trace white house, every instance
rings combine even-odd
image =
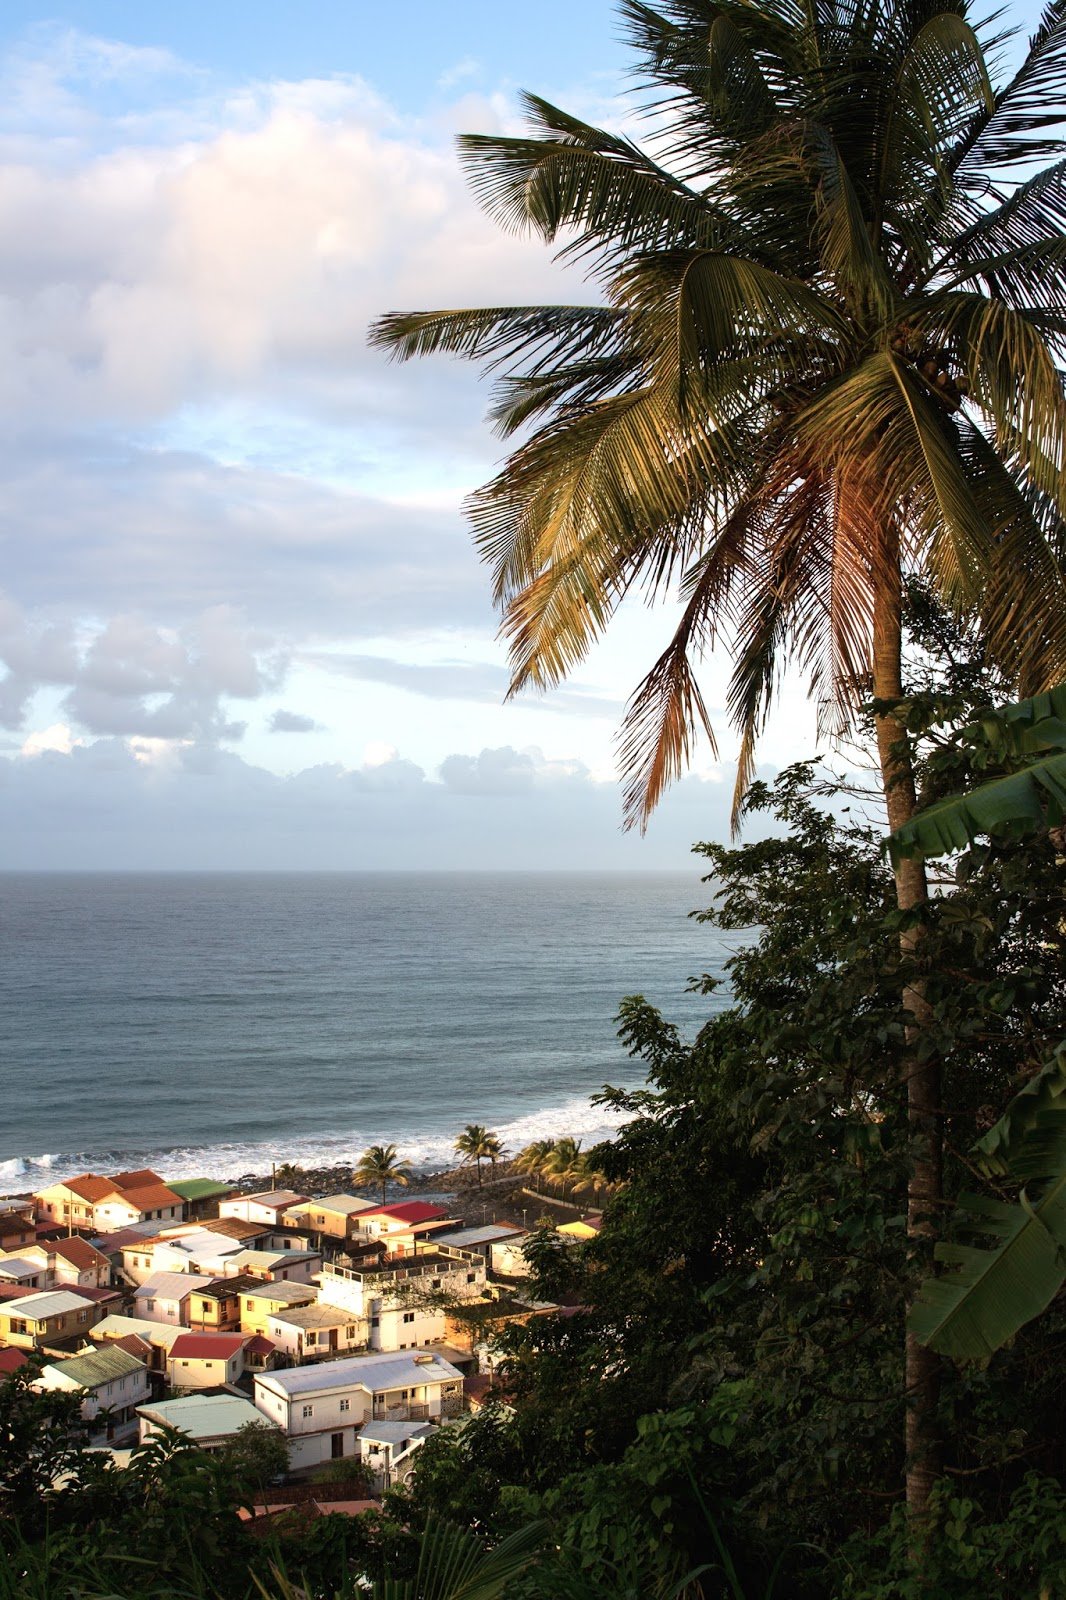
[[[215,1277],[222,1275],[225,1261],[243,1248],[241,1241],[226,1238],[205,1228],[193,1227],[186,1231],[169,1233],[129,1244],[122,1250],[123,1272],[138,1286],[157,1273],[197,1272]]]
[[[237,1396],[189,1394],[169,1401],[151,1403],[138,1407],[139,1427],[139,1442],[143,1444],[165,1426],[178,1429],[206,1451],[222,1450],[248,1424],[267,1425],[267,1420],[251,1401]]]
[[[266,1319],[266,1337],[273,1342],[277,1350],[296,1363],[333,1357],[367,1349],[369,1340],[367,1320],[344,1308],[324,1303],[279,1308],[269,1313]]]
[[[336,1263],[326,1263],[319,1278],[319,1305],[340,1305],[367,1320],[370,1348],[385,1351],[404,1350],[446,1341],[447,1302],[481,1298],[486,1284],[486,1265],[481,1255],[444,1246],[425,1250],[417,1256],[387,1263],[383,1266],[344,1267]]]
[[[223,1276],[249,1276],[283,1282],[310,1283],[323,1264],[320,1253],[301,1250],[275,1250],[241,1249],[226,1258],[223,1268]]]
[[[280,1220],[283,1214],[305,1203],[309,1197],[292,1191],[282,1190],[233,1197],[219,1202],[219,1216],[236,1218],[249,1222],[274,1224]]]
[[[185,1272],[181,1273],[157,1273],[139,1286],[134,1297],[136,1315],[138,1319],[178,1325],[186,1324],[188,1305],[191,1296],[215,1280],[211,1276]]]
[[[462,1374],[435,1352],[414,1351],[401,1354],[372,1354],[263,1374],[255,1379],[255,1403],[262,1413],[286,1432],[289,1443],[292,1468],[311,1467],[329,1460],[359,1456],[358,1434],[367,1421],[420,1421],[460,1412],[462,1405]]]
[[[244,1371],[246,1336],[239,1333],[211,1333],[183,1332],[174,1342],[169,1351],[167,1363],[168,1380],[173,1388],[187,1391],[234,1385]]]
[[[73,1391],[82,1393],[81,1415],[87,1420],[99,1419],[99,1426],[89,1442],[99,1444],[121,1439],[136,1427],[135,1408],[150,1398],[151,1389],[147,1366],[125,1350],[107,1347],[89,1351],[45,1366],[33,1384],[36,1389]]]
[[[359,1433],[357,1441],[361,1460],[370,1469],[374,1490],[379,1492],[405,1482],[410,1474],[416,1452],[434,1432],[434,1425],[424,1422],[383,1421],[366,1423]]]

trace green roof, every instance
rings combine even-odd
[[[144,1370],[145,1364],[123,1349],[103,1348],[96,1351],[90,1351],[52,1364],[52,1368],[84,1388],[94,1388],[100,1384],[124,1377],[135,1371]]]
[[[167,1187],[185,1201],[190,1202],[229,1195],[233,1192],[233,1185],[205,1178],[168,1181]]]

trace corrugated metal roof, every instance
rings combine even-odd
[[[434,1425],[426,1423],[395,1421],[373,1421],[365,1424],[358,1432],[358,1437],[373,1443],[402,1443],[412,1439],[429,1437],[435,1430]]]
[[[103,1383],[123,1378],[134,1372],[145,1370],[145,1364],[130,1353],[111,1344],[58,1362],[51,1363],[44,1370],[51,1370],[84,1388],[94,1388]]]
[[[170,1348],[170,1357],[201,1360],[216,1359],[228,1359],[244,1347],[247,1336],[239,1334],[222,1334],[191,1332],[183,1332]]]
[[[205,1178],[171,1181],[168,1185],[179,1197],[188,1202],[231,1195],[233,1191],[233,1185]]]
[[[38,1320],[88,1310],[91,1304],[88,1299],[72,1290],[34,1292],[5,1302],[2,1314]]]
[[[305,1304],[316,1299],[318,1292],[314,1285],[283,1281],[279,1282],[255,1279],[253,1287],[251,1282],[239,1291],[242,1298],[289,1303],[296,1301]],[[234,1284],[244,1281],[236,1278],[228,1281]]]
[[[374,1209],[373,1202],[352,1195],[341,1193],[311,1200],[298,1209],[329,1211],[346,1216]]]
[[[379,1216],[408,1223],[414,1223],[441,1218],[446,1218],[448,1214],[446,1208],[421,1201],[410,1201],[372,1207],[361,1214],[368,1219],[373,1216]]]
[[[94,1246],[86,1240],[74,1237],[54,1240],[48,1247],[51,1251],[81,1269],[93,1267],[109,1267],[108,1258]]]
[[[249,1423],[274,1426],[249,1400],[237,1396],[207,1396],[191,1396],[137,1407],[137,1413],[149,1421],[178,1428],[195,1440],[236,1434],[239,1429]]]
[[[459,1370],[431,1351],[407,1351],[358,1356],[269,1374],[256,1378],[257,1383],[284,1393],[289,1396],[344,1387],[364,1387],[370,1392],[450,1381],[462,1381]]]
[[[135,1291],[135,1300],[158,1299],[169,1299],[178,1300],[215,1280],[211,1276],[177,1272],[160,1272],[152,1276]]]
[[[511,1240],[524,1236],[525,1230],[509,1224],[494,1224],[465,1228],[434,1234],[433,1239],[434,1245],[446,1244],[462,1248],[464,1245],[483,1244]]]

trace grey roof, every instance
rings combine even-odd
[[[318,1252],[284,1248],[267,1250],[241,1249],[227,1256],[227,1263],[234,1265],[280,1266],[310,1259],[319,1259]]]
[[[41,1263],[28,1260],[22,1257],[8,1256],[1,1256],[0,1261],[0,1275],[18,1278],[36,1275],[48,1269]]]
[[[461,1381],[462,1375],[458,1369],[432,1352],[413,1350],[406,1352],[385,1352],[318,1363],[313,1366],[273,1372],[256,1377],[256,1384],[291,1396],[340,1388],[363,1387],[369,1392],[378,1392],[401,1387],[421,1386],[431,1382]]]
[[[0,1313],[36,1320],[87,1310],[93,1302],[73,1291],[36,1291],[0,1304]]]
[[[294,1205],[303,1203],[308,1197],[290,1190],[275,1190],[251,1194],[233,1195],[230,1199],[235,1203],[255,1203],[271,1209],[288,1209]]]
[[[367,1422],[358,1432],[358,1437],[373,1443],[403,1443],[411,1439],[428,1437],[435,1432],[434,1425],[427,1423],[392,1421]]]
[[[240,1294],[242,1298],[269,1300],[276,1302],[291,1302],[297,1300],[307,1304],[308,1299],[314,1300],[318,1292],[314,1284],[285,1281],[254,1279],[254,1285],[242,1278],[225,1281],[236,1284],[241,1283]]]
[[[366,1319],[347,1309],[325,1304],[308,1304],[272,1314],[270,1319],[303,1328],[336,1327],[343,1325],[357,1324]]]
[[[341,1193],[310,1200],[300,1207],[292,1209],[308,1210],[321,1209],[345,1215],[352,1215],[375,1207],[375,1202],[345,1193]]]
[[[205,1396],[193,1395],[176,1399],[137,1407],[137,1414],[149,1421],[178,1428],[194,1439],[207,1439],[232,1435],[249,1422],[273,1427],[269,1419],[248,1400],[237,1396],[215,1395]]]
[[[135,1300],[154,1299],[180,1299],[214,1281],[214,1277],[182,1272],[160,1272],[153,1275],[135,1291]]]
[[[45,1370],[55,1372],[89,1390],[103,1383],[126,1377],[133,1372],[146,1372],[145,1364],[125,1350],[106,1346],[49,1365]]]
[[[90,1330],[90,1335],[96,1343],[123,1337],[130,1334],[136,1334],[151,1343],[169,1347],[179,1335],[190,1330],[180,1325],[155,1321],[143,1318],[129,1317],[119,1314],[109,1314]]]
[[[447,1244],[456,1247],[493,1243],[516,1239],[525,1235],[525,1230],[515,1226],[506,1224],[493,1224],[459,1229],[453,1232],[435,1234],[434,1245]]]

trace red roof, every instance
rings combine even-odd
[[[276,1344],[259,1333],[246,1340],[246,1350],[251,1354],[267,1356],[276,1349]]]
[[[119,1348],[133,1355],[138,1359],[144,1361],[150,1361],[153,1353],[151,1344],[136,1334],[130,1333],[117,1339],[105,1341],[109,1348]]]
[[[246,1336],[239,1334],[204,1334],[191,1332],[179,1335],[170,1348],[170,1358],[182,1357],[186,1359],[205,1360],[218,1359],[227,1360],[244,1347]]]
[[[71,1237],[52,1241],[50,1248],[56,1254],[62,1257],[81,1270],[88,1268],[109,1268],[110,1264],[108,1258],[86,1240],[79,1238]]]
[[[358,1214],[357,1221],[361,1222],[377,1215],[411,1224],[448,1217],[446,1208],[419,1201],[411,1201],[387,1205],[377,1206]]]
[[[121,1290],[76,1284],[61,1285],[62,1291],[71,1293],[94,1303],[101,1303],[108,1300],[121,1300],[122,1296]]]
[[[118,1187],[113,1180],[94,1174],[86,1174],[68,1180],[59,1186],[64,1187],[87,1202],[96,1203],[117,1192]]]
[[[0,1374],[7,1374],[12,1373],[25,1364],[28,1358],[24,1352],[16,1348],[0,1347]]]
[[[134,1189],[163,1184],[164,1179],[152,1169],[135,1169],[114,1174],[113,1181],[116,1186],[123,1190]]]
[[[142,1212],[175,1207],[182,1208],[184,1203],[180,1197],[164,1185],[159,1183],[120,1189],[121,1198],[129,1204]]]

